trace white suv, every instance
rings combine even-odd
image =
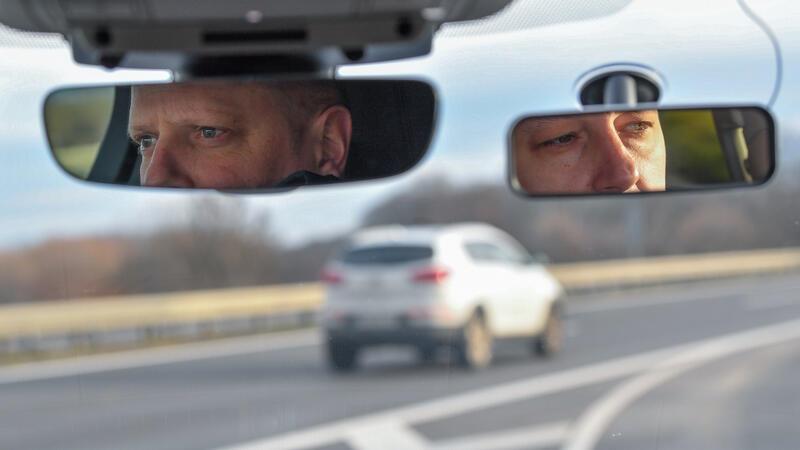
[[[360,348],[383,344],[406,344],[416,346],[423,360],[433,360],[439,347],[446,346],[454,350],[459,362],[466,367],[475,368],[487,366],[491,362],[494,338],[524,338],[538,355],[548,355],[558,350],[562,341],[561,325],[563,289],[557,280],[515,240],[505,232],[485,224],[459,224],[442,226],[386,226],[364,230],[353,236],[346,247],[326,266],[322,276],[327,286],[326,300],[320,316],[326,339],[329,363],[336,371],[355,368]]]

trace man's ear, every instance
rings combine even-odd
[[[352,133],[352,122],[350,110],[341,105],[334,105],[321,112],[316,120],[318,128],[321,132],[315,151],[315,162],[317,174],[342,177],[345,171]]]

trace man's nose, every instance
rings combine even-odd
[[[186,170],[186,161],[180,146],[178,142],[171,141],[167,138],[162,137],[158,139],[149,162],[142,173],[141,184],[145,186],[168,187],[193,187],[193,183]]]
[[[624,144],[617,133],[613,125],[596,138],[597,142],[593,147],[593,151],[598,155],[598,167],[592,186],[593,192],[632,192],[638,190],[637,183],[639,181],[640,175],[636,161],[631,152]]]

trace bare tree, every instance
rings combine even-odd
[[[229,197],[203,197],[190,202],[185,215],[152,234],[141,237],[135,243],[131,256],[125,263],[119,275],[118,282],[127,291],[166,291],[190,289],[219,288],[272,283],[277,281],[278,251],[267,236],[268,222],[265,214],[251,214],[243,200]]]

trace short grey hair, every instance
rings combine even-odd
[[[294,81],[280,82],[270,86],[278,93],[278,97],[287,113],[287,117],[294,139],[301,139],[310,122],[316,115],[330,107],[337,105],[346,106],[344,98],[335,81],[329,80],[321,80],[317,81]]]

